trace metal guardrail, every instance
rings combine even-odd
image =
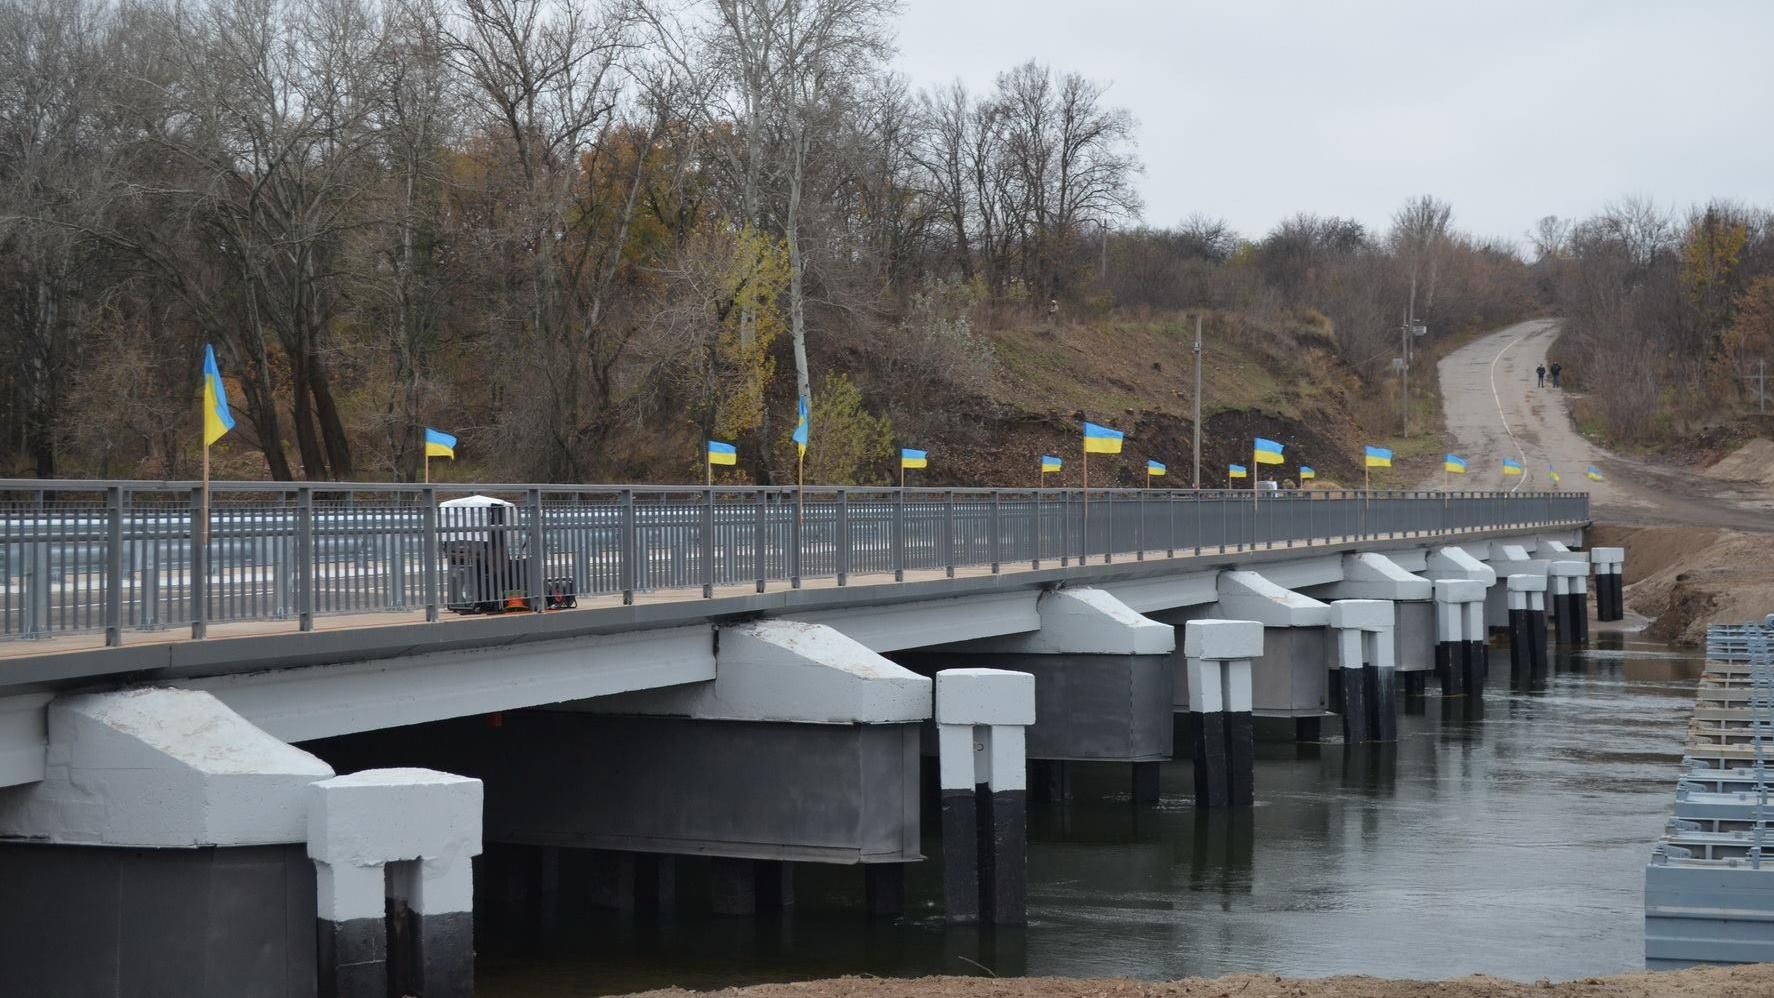
[[[210,622],[293,619],[308,630],[317,615],[422,609],[434,620],[442,609],[545,609],[580,597],[688,589],[709,597],[724,588],[830,578],[841,586],[862,575],[903,580],[908,573],[1083,563],[1386,536],[1452,535],[1472,530],[1571,526],[1588,522],[1588,496],[1580,493],[1108,490],[1040,489],[748,488],[500,484],[212,483],[206,544],[199,483],[0,480],[0,638],[26,638],[102,630],[114,646],[126,630],[187,626],[200,638]],[[498,498],[496,507],[456,504],[471,494]]]

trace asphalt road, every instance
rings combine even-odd
[[[1438,368],[1450,447],[1469,461],[1469,473],[1454,485],[1477,489],[1549,490],[1554,487],[1548,469],[1557,468],[1564,489],[1589,491],[1595,519],[1627,524],[1711,526],[1763,532],[1774,531],[1774,496],[1758,485],[1717,481],[1699,474],[1697,470],[1632,459],[1596,447],[1578,433],[1571,418],[1565,390],[1536,386],[1535,370],[1558,335],[1558,320],[1527,321],[1490,334],[1443,358]],[[1502,475],[1502,460],[1507,457],[1521,462],[1527,474],[1519,477]],[[1591,464],[1604,474],[1604,482],[1590,481],[1583,476]]]

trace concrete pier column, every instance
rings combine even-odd
[[[1026,763],[1024,730],[1036,719],[1035,678],[1030,674],[991,669],[953,669],[939,672],[935,678],[935,720],[938,733],[944,863],[945,917],[952,924],[1026,924]]]
[[[1624,547],[1597,547],[1590,550],[1590,558],[1594,568],[1596,584],[1596,620],[1606,622],[1620,621],[1624,618],[1623,579]]]
[[[1436,665],[1443,696],[1459,696],[1474,691],[1472,681],[1476,676],[1482,685],[1482,671],[1474,666],[1475,647],[1484,648],[1486,587],[1482,581],[1456,578],[1435,580],[1438,634]]]
[[[1535,574],[1509,575],[1506,581],[1510,613],[1512,678],[1517,681],[1543,678],[1547,670],[1545,592],[1548,578]]]
[[[1579,644],[1574,603],[1574,581],[1578,575],[1587,574],[1587,563],[1571,560],[1558,560],[1548,563],[1547,611],[1552,621],[1558,645],[1565,647],[1574,647]]]
[[[1312,591],[1317,598],[1382,600],[1391,602],[1393,615],[1394,670],[1407,693],[1420,695],[1435,668],[1438,633],[1432,579],[1408,571],[1404,564],[1428,566],[1431,552],[1402,551],[1383,554],[1369,553],[1347,554],[1342,557],[1343,580]],[[1461,552],[1460,556],[1482,571],[1489,572]]]
[[[1464,605],[1465,621],[1465,646],[1462,661],[1464,672],[1464,685],[1469,695],[1481,696],[1488,674],[1489,655],[1488,632],[1485,620],[1485,602],[1481,593]]]
[[[1589,628],[1590,608],[1588,562],[1579,562],[1583,570],[1571,579],[1572,590],[1570,597],[1576,645],[1585,648],[1589,643]]]
[[[1394,614],[1392,602],[1384,600],[1339,600],[1330,604],[1330,625],[1337,639],[1337,667],[1341,677],[1343,733],[1347,745],[1370,741],[1395,741],[1397,736],[1395,667]]]
[[[1195,801],[1198,807],[1249,806],[1254,800],[1254,722],[1252,714],[1252,661],[1263,654],[1264,629],[1260,621],[1200,620],[1186,622],[1184,646],[1193,750]]]
[[[366,771],[316,782],[309,787],[308,853],[316,865],[319,994],[331,998],[378,998],[389,993],[426,998],[464,998],[473,994],[473,857],[481,852],[482,782],[426,769],[385,769]]]
[[[1216,580],[1218,599],[1215,614],[1226,619],[1256,621],[1265,626],[1262,655],[1252,661],[1252,688],[1254,712],[1271,732],[1286,724],[1299,740],[1317,741],[1328,703],[1329,663],[1335,659],[1334,641],[1329,626],[1329,604],[1277,584],[1257,571],[1221,571]]]

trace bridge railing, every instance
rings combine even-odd
[[[1384,537],[1453,536],[1474,530],[1570,526],[1588,522],[1587,494],[1297,491],[1002,489],[784,488],[214,483],[206,529],[196,483],[0,481],[0,639],[100,631],[115,645],[127,631],[187,627],[200,638],[211,622],[290,621],[305,631],[321,616],[396,611],[541,611],[591,597],[694,598],[787,585],[877,582]]]

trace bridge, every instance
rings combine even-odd
[[[199,483],[0,481],[0,883],[0,934],[19,954],[7,964],[26,993],[130,992],[146,980],[189,994],[227,993],[239,979],[287,981],[277,994],[466,994],[472,985],[472,915],[477,897],[547,911],[558,902],[563,853],[595,868],[595,894],[620,907],[672,904],[677,863],[708,863],[713,908],[740,914],[790,900],[796,863],[859,866],[873,911],[896,911],[926,811],[941,811],[946,912],[953,921],[1020,921],[1022,805],[1027,793],[1066,794],[1069,766],[1126,765],[1135,807],[1155,802],[1159,762],[1189,754],[1201,806],[1251,803],[1250,740],[1259,737],[1383,741],[1395,736],[1395,692],[1459,699],[1485,681],[1488,631],[1507,627],[1531,653],[1527,624],[1552,614],[1561,643],[1586,638],[1591,562],[1602,620],[1617,606],[1618,548],[1578,554],[1589,501],[1582,493],[639,487],[487,484]],[[195,935],[205,941],[202,959],[171,960]],[[48,906],[103,917],[46,922]]]

